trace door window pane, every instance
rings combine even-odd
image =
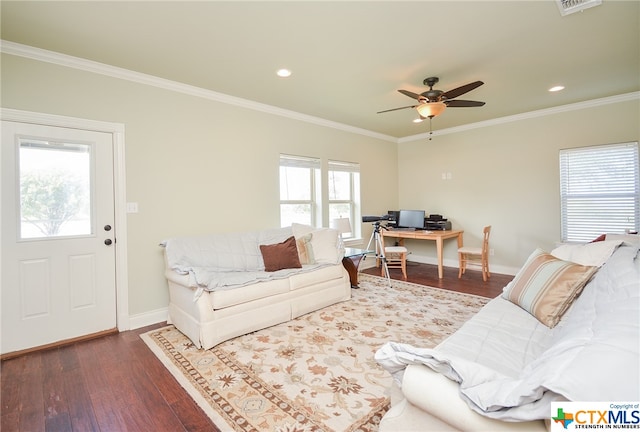
[[[19,146],[19,157],[20,239],[92,235],[91,210],[91,148],[90,144],[59,143],[28,139],[21,139]]]

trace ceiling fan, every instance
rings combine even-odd
[[[418,101],[418,105],[411,105],[377,112],[378,114],[393,111],[410,108],[416,108],[419,114],[421,119],[432,118],[442,113],[448,107],[479,107],[485,105],[485,102],[465,100],[454,99],[484,84],[482,81],[476,81],[445,92],[433,89],[434,85],[439,82],[439,77],[431,77],[424,79],[423,84],[429,87],[429,90],[419,94],[406,90],[397,90],[401,93]]]

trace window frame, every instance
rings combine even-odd
[[[308,204],[310,208],[310,224],[317,227],[317,222],[321,219],[320,188],[321,160],[318,158],[294,155],[286,154],[280,154],[279,161],[279,196],[280,201],[279,205],[280,211],[280,222],[281,226],[288,226],[289,224],[283,224],[283,216],[282,205]],[[282,167],[307,168],[309,171],[309,199],[305,200],[295,199],[283,199],[281,187],[282,177]]]
[[[346,204],[350,207],[347,215],[339,215],[339,217],[348,217],[351,225],[352,231],[349,235],[342,237],[346,240],[359,238],[361,234],[361,226],[358,222],[361,216],[360,189],[360,164],[358,163],[334,160],[329,160],[327,164],[327,210],[330,221],[332,218],[330,210],[332,204]],[[349,175],[349,199],[331,199],[331,180],[333,172],[347,172]]]
[[[563,242],[587,242],[604,233],[622,233],[626,230],[638,231],[640,220],[640,192],[638,142],[621,143],[563,149],[559,153],[559,170],[561,221],[561,238]],[[616,171],[602,167],[610,167],[615,163],[618,168]]]

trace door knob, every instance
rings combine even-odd
[[[105,241],[104,239],[104,244],[108,246],[112,244],[112,240],[110,239],[106,239]]]
[[[110,226],[112,225],[108,225],[108,224],[104,226],[104,230],[106,231],[110,231],[112,227]]]

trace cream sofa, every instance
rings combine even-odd
[[[535,251],[502,294],[491,301],[455,333],[432,350],[389,342],[376,353],[376,360],[393,375],[395,384],[391,392],[393,405],[380,422],[380,431],[545,431],[551,418],[551,401],[640,401],[640,262],[638,236],[608,236],[606,241],[584,245],[563,245],[548,254]],[[530,302],[533,293],[537,293],[537,300]]]
[[[349,277],[341,262],[344,253],[336,230],[315,228],[297,224],[292,227],[252,232],[218,234],[203,236],[174,238],[164,241],[166,270],[170,298],[168,322],[173,324],[199,348],[208,349],[228,339],[281,323],[310,312],[350,298],[351,292]]]

